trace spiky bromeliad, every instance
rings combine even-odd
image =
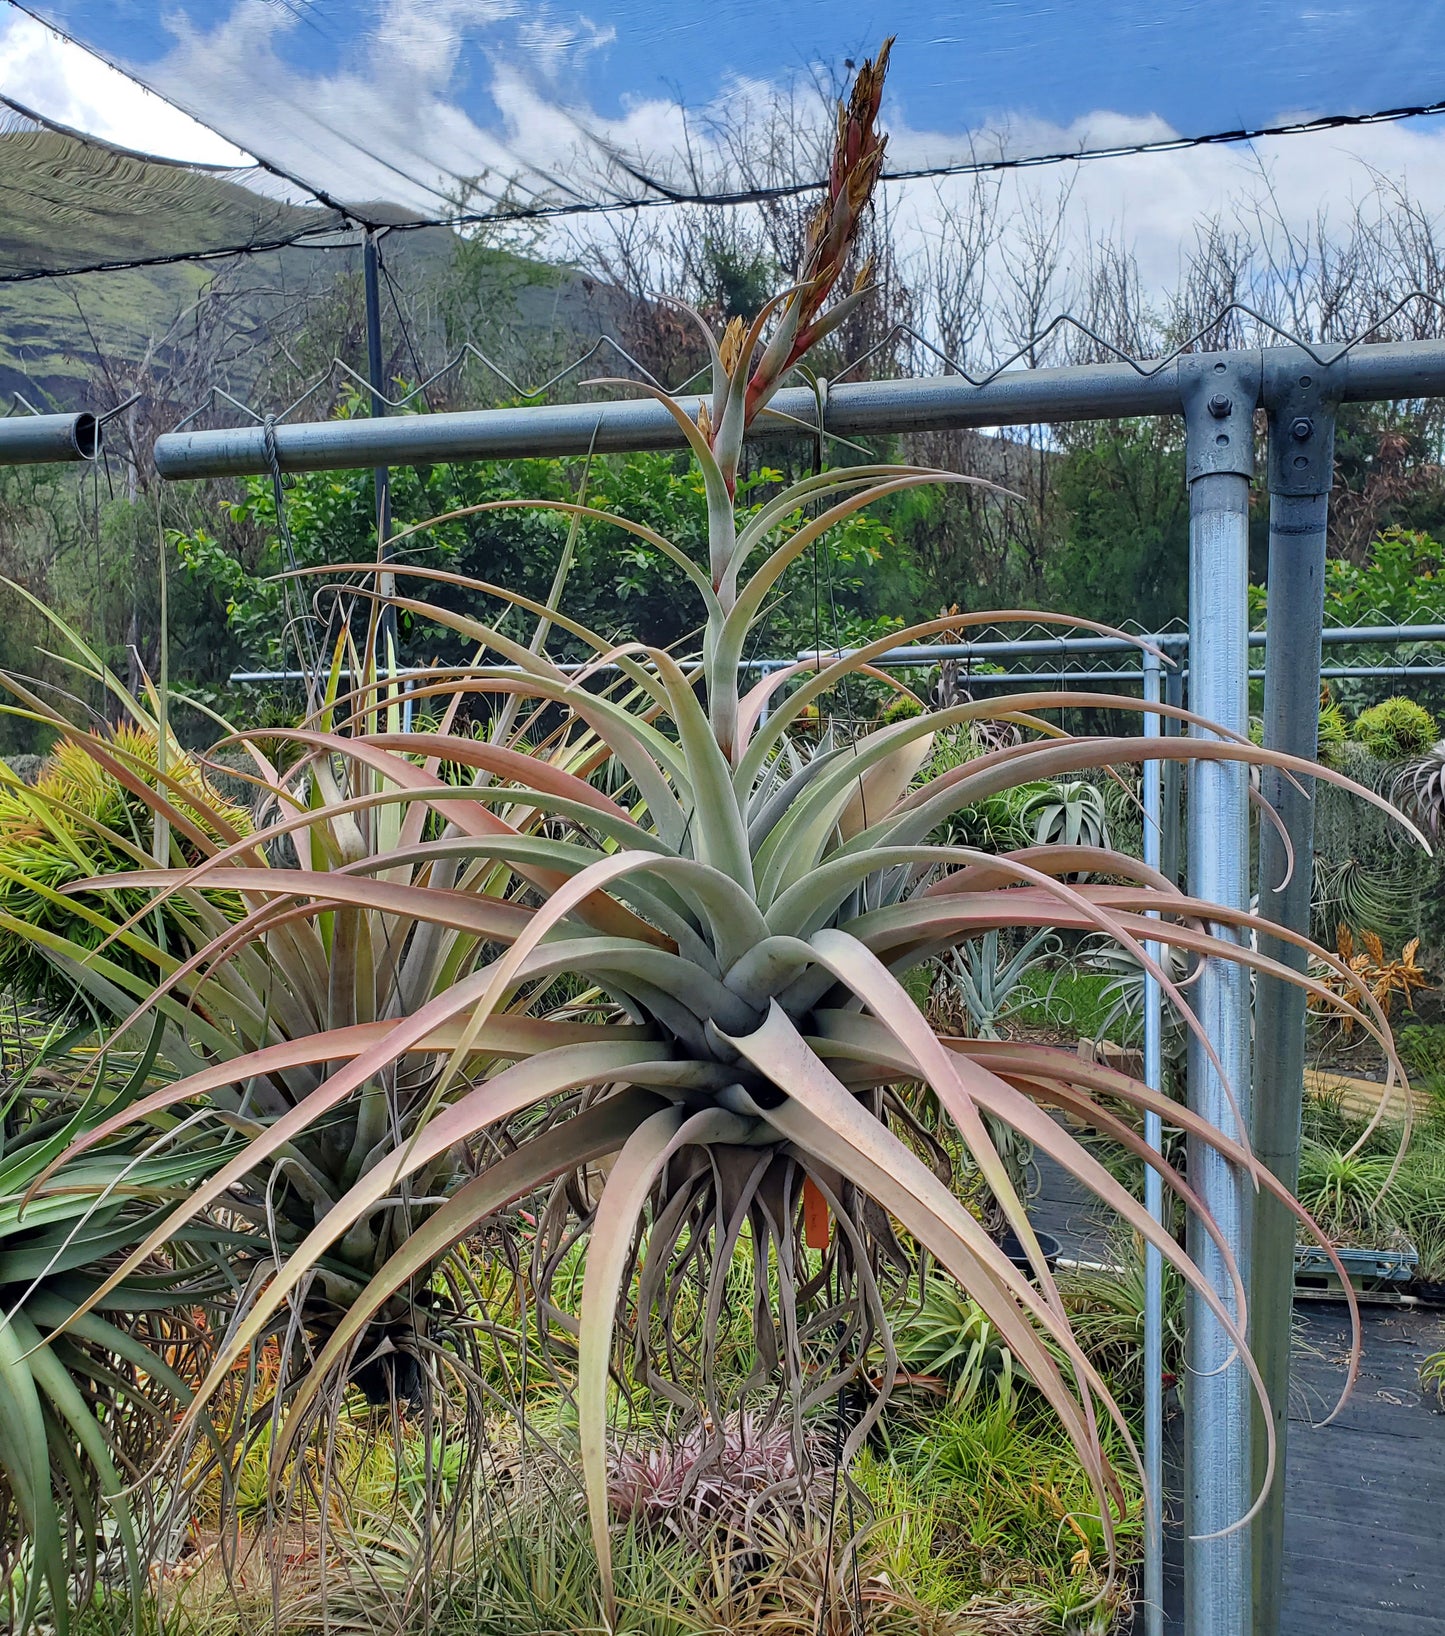
[[[1188,998],[1143,948],[1145,939],[1278,971],[1267,959],[1208,928],[1248,928],[1252,919],[1191,900],[1160,874],[1102,846],[1040,845],[1001,855],[930,841],[950,813],[1020,783],[1166,755],[1306,767],[1231,738],[1066,737],[1037,713],[1088,704],[1138,711],[1138,702],[1063,691],[949,705],[799,757],[792,734],[810,708],[892,645],[970,624],[955,612],[847,655],[817,656],[739,692],[740,658],[771,590],[830,528],[870,501],[923,484],[971,480],[928,469],[865,464],[808,476],[740,521],[734,494],[744,436],[788,371],[867,294],[867,276],[829,307],[884,156],[876,123],[886,51],[859,73],[797,284],[710,345],[714,391],[696,420],[660,392],[702,471],[710,554],[704,568],[655,531],[579,504],[556,509],[627,530],[679,565],[706,610],[700,663],[638,644],[617,647],[546,606],[492,585],[467,587],[558,626],[622,676],[601,690],[488,624],[421,599],[426,584],[468,585],[439,570],[408,569],[390,604],[444,625],[477,647],[475,663],[423,676],[413,697],[440,710],[438,730],[403,734],[379,678],[288,736],[301,759],[282,779],[247,734],[273,815],[195,867],[127,875],[125,885],[204,904],[201,889],[238,893],[246,912],[184,961],[157,959],[161,986],[139,1009],[166,1008],[194,1066],[126,1114],[156,1116],[209,1097],[244,1114],[248,1146],[129,1258],[133,1264],[206,1206],[271,1166],[278,1198],[298,1200],[295,1234],[217,1361],[213,1383],[299,1299],[328,1301],[317,1364],[294,1382],[275,1454],[278,1472],[333,1381],[409,1291],[424,1287],[454,1244],[520,1198],[572,1199],[590,1230],[578,1338],[577,1390],[587,1498],[609,1598],[606,1440],[619,1311],[632,1340],[634,1375],[670,1393],[668,1325],[681,1278],[704,1272],[699,1413],[722,1425],[710,1350],[727,1274],[745,1240],[753,1268],[758,1388],[781,1378],[796,1416],[871,1374],[852,1448],[880,1412],[896,1367],[880,1283],[883,1251],[928,1252],[969,1291],[1085,1457],[1107,1523],[1119,1493],[1103,1451],[1099,1417],[1122,1423],[1105,1385],[1072,1336],[1058,1292],[990,1132],[1010,1128],[1071,1171],[1192,1282],[1243,1348],[1244,1290],[1222,1302],[1184,1254],[1049,1111],[1062,1110],[1117,1138],[1195,1208],[1187,1181],[1148,1150],[1119,1106],[1160,1112],[1274,1188],[1244,1148],[1126,1076],[1059,1050],[1013,1041],[938,1038],[899,979],[935,954],[1004,925],[1105,934],[1156,976],[1189,1028]],[[1002,715],[1027,734],[918,783],[930,735]],[[951,1163],[975,1166],[1029,1255],[1030,1271],[1017,1269],[948,1186]],[[617,1009],[602,1023],[556,1014],[554,980],[565,974],[591,985]],[[486,741],[455,729],[465,696],[487,695],[496,712]],[[1364,993],[1349,1007],[1394,1057],[1383,1022]],[[625,800],[602,793],[592,776],[608,761],[623,771]],[[497,1157],[479,1168],[464,1159],[483,1136]],[[1337,1006],[1326,984],[1285,973]]]

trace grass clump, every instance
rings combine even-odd
[[[890,1420],[883,1443],[860,1458],[856,1478],[875,1515],[867,1540],[890,1583],[908,1584],[922,1601],[961,1616],[961,1629],[993,1628],[981,1622],[1006,1601],[1014,1622],[999,1629],[1106,1631],[1123,1610],[1127,1595],[1122,1584],[1108,1585],[1105,1531],[1090,1485],[1050,1416],[1027,1401],[1012,1404],[996,1399],[930,1413],[905,1424]],[[1127,1477],[1128,1518],[1116,1526],[1123,1556],[1139,1538],[1139,1491]]]

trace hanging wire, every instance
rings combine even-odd
[[[370,220],[359,206],[343,202],[299,175],[260,155],[253,156],[258,167],[298,186],[335,214],[329,223],[311,222],[289,234],[196,250],[94,260],[83,264],[0,273],[0,283],[70,276],[80,273],[212,260],[334,238],[339,227],[401,231],[539,222],[685,206],[715,207],[769,204],[818,193],[828,185],[826,178],[743,188],[682,190],[613,156],[646,193],[607,200],[581,200],[561,177],[537,174],[570,199],[522,204],[495,199],[506,207],[482,211],[453,210],[432,213],[410,222]],[[1055,150],[1039,154],[982,158],[971,152],[969,158],[882,172],[881,184],[994,174],[1137,155],[1186,151],[1202,147],[1249,144],[1257,140],[1398,122],[1445,113],[1445,100],[1353,114],[1339,114],[1183,136]],[[355,131],[340,133],[362,154],[436,198],[445,198],[436,187],[357,143]],[[46,126],[51,123],[10,98],[0,98],[25,117]],[[39,15],[17,0],[9,3],[35,17]],[[47,28],[56,31],[52,17],[41,18]]]

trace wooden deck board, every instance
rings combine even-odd
[[[1377,1306],[1363,1308],[1364,1355],[1353,1395],[1337,1419],[1325,1426],[1309,1424],[1330,1413],[1344,1381],[1350,1328],[1344,1304],[1311,1301],[1297,1303],[1289,1442],[1286,1467],[1285,1609],[1280,1636],[1445,1636],[1445,1436],[1445,1411],[1419,1387],[1418,1367],[1427,1355],[1445,1349],[1445,1311]],[[1108,1216],[1090,1205],[1065,1173],[1045,1165],[1040,1193],[1030,1209],[1039,1225],[1062,1239],[1065,1255],[1095,1260],[1108,1251]],[[1171,1518],[1166,1565],[1166,1605],[1169,1636],[1182,1633],[1182,1533],[1177,1500],[1166,1507]],[[1165,1485],[1176,1496],[1182,1486],[1176,1459]],[[1252,1636],[1221,1624],[1208,1636]],[[1169,1427],[1175,1454],[1180,1427],[1177,1417]]]
[[[1280,1636],[1445,1636],[1445,1557],[1440,1519],[1445,1501],[1445,1413],[1418,1387],[1418,1363],[1445,1346],[1445,1312],[1368,1307],[1363,1314],[1365,1352],[1356,1390],[1340,1417],[1326,1427],[1307,1423],[1338,1393],[1349,1329],[1344,1306],[1311,1303],[1297,1311],[1292,1408],[1286,1474],[1285,1607]],[[1166,1603],[1168,1636],[1182,1633],[1182,1533],[1174,1503],[1167,1550]],[[1174,1456],[1180,1428],[1176,1419],[1170,1426]],[[1177,1458],[1167,1486],[1179,1488]],[[1219,1625],[1217,1636],[1245,1636]]]

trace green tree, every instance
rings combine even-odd
[[[1326,625],[1340,627],[1437,623],[1445,618],[1445,544],[1424,532],[1392,527],[1371,539],[1360,560],[1332,555],[1326,563],[1324,608]],[[1445,660],[1439,644],[1416,643],[1389,648],[1372,645],[1332,645],[1327,651],[1330,664],[1368,666],[1401,662],[1412,656],[1421,664],[1438,664]],[[1389,678],[1336,678],[1330,683],[1334,697],[1353,714],[1401,690],[1399,674]],[[1407,687],[1411,695],[1437,715],[1445,710],[1445,691],[1438,678],[1417,678]],[[1267,585],[1251,586],[1251,618],[1256,627],[1267,623]]]
[[[173,535],[194,598],[212,598],[225,609],[230,636],[246,660],[277,669],[295,665],[294,620],[311,607],[312,590],[277,577],[285,568],[369,562],[376,554],[370,472],[301,474],[285,492],[284,510],[289,546],[282,545],[270,479],[247,479],[242,497],[221,508],[215,525]],[[500,501],[574,501],[585,480],[587,504],[665,534],[697,560],[705,560],[706,510],[701,481],[679,455],[642,453],[590,462],[536,459],[398,468],[391,474],[394,527]],[[788,575],[760,628],[754,657],[791,655],[806,646],[862,641],[915,613],[922,596],[911,557],[877,517],[854,516],[841,525]],[[581,527],[564,603],[564,612],[601,633],[687,647],[695,636],[693,607],[681,569],[643,539],[598,519]],[[396,560],[447,570],[541,598],[548,592],[569,530],[565,513],[519,508],[473,512],[398,541]],[[415,615],[399,631],[409,660],[460,657],[454,635]],[[740,498],[760,504],[783,483],[783,473],[764,467],[739,483]],[[469,594],[435,583],[417,592],[418,598],[453,607]],[[567,654],[567,637],[558,632],[552,651]]]
[[[1071,434],[1068,446],[1053,474],[1054,499],[1062,518],[1059,539],[1044,561],[1044,580],[1051,607],[1114,623],[1131,620],[1151,631],[1187,614],[1188,500],[1184,475],[1184,451],[1179,427],[1166,418],[1085,427]]]

